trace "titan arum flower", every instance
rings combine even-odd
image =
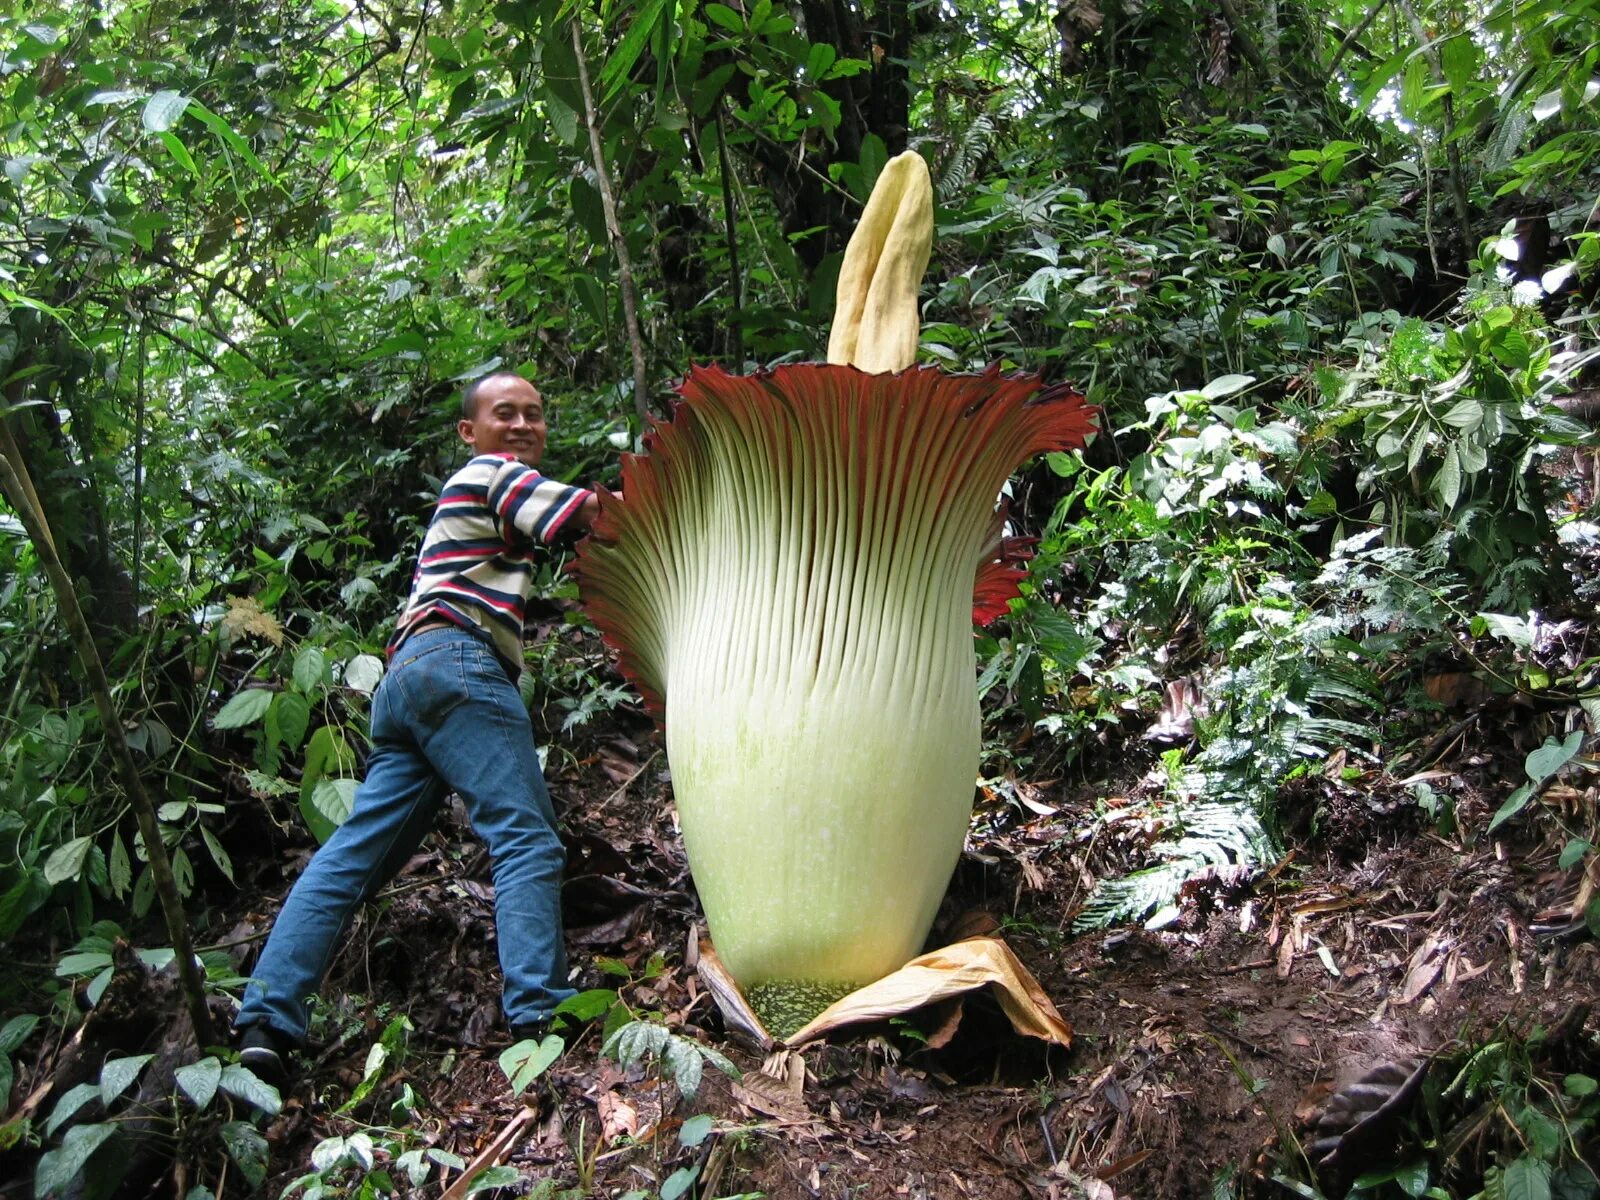
[[[592,537],[580,548],[578,574],[587,609],[664,728],[674,790],[690,864],[720,958],[780,1037],[843,994],[894,971],[920,952],[965,840],[979,764],[979,714],[972,623],[1003,613],[1023,571],[1002,538],[996,497],[1013,469],[1038,452],[1081,446],[1094,421],[1080,394],[995,370],[967,377],[909,365],[917,348],[916,292],[932,240],[931,193],[923,160],[908,153],[887,166],[846,255],[828,364],[791,365],[741,378],[711,367],[691,370],[673,415],[644,438],[648,455],[624,457],[622,495],[605,497]]]

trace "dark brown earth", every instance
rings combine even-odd
[[[1224,872],[1187,890],[1179,922],[1156,933],[1134,926],[1074,934],[1071,920],[1096,876],[1137,866],[1137,845],[1083,836],[1102,796],[1130,802],[1150,793],[1155,751],[1135,741],[1120,750],[1120,785],[1033,784],[1026,805],[986,793],[934,939],[997,930],[1034,973],[1076,1035],[1070,1051],[1014,1035],[988,998],[912,1019],[805,1049],[798,1104],[775,1077],[785,1071],[732,1039],[686,957],[699,914],[675,828],[660,740],[626,708],[553,740],[548,773],[572,839],[566,900],[572,956],[584,987],[616,986],[633,1009],[728,1055],[747,1076],[738,1084],[708,1066],[700,1093],[686,1102],[650,1061],[625,1069],[601,1055],[599,1027],[576,1030],[556,1065],[518,1100],[495,1061],[509,1040],[501,1025],[486,858],[455,811],[351,934],[325,989],[331,1001],[280,1115],[267,1125],[271,1172],[258,1194],[276,1196],[306,1171],[322,1139],[359,1132],[474,1159],[495,1142],[523,1182],[496,1195],[655,1196],[672,1171],[698,1164],[703,1197],[1187,1197],[1295,1195],[1272,1177],[1314,1178],[1301,1151],[1331,1093],[1375,1068],[1389,1070],[1388,1093],[1421,1061],[1440,1073],[1457,1070],[1464,1049],[1500,1032],[1523,1036],[1584,1010],[1600,979],[1600,950],[1579,918],[1594,881],[1555,863],[1571,831],[1592,835],[1595,793],[1584,778],[1551,786],[1531,812],[1481,837],[1528,747],[1575,715],[1486,705],[1419,721],[1413,745],[1428,747],[1431,785],[1456,798],[1456,834],[1431,829],[1395,777],[1326,763],[1285,796],[1292,849],[1268,870]],[[238,794],[230,830],[242,888],[211,896],[210,935],[250,957],[309,846],[287,807],[275,829],[260,821],[262,801]],[[135,1194],[174,1195],[174,1179],[237,1197],[250,1189],[198,1143]],[[381,1032],[400,1013],[413,1025],[404,1055],[354,1111],[342,1111]],[[1350,1168],[1384,1162],[1419,1126],[1404,1114],[1381,1126]],[[1457,1155],[1464,1180],[1494,1155],[1492,1128]],[[713,1132],[692,1149],[678,1144],[683,1123],[698,1113],[714,1117]],[[57,1067],[48,1049],[24,1065],[20,1096]],[[461,1173],[433,1170],[428,1183],[393,1194],[437,1196]],[[1582,1049],[1555,1049],[1550,1070],[1576,1069]],[[918,1039],[956,1020],[953,1038],[936,1050]],[[181,1019],[175,1003],[149,1027],[150,1040]],[[346,1172],[335,1195],[359,1195],[360,1172]],[[392,1106],[410,1088],[410,1115]],[[1322,1184],[1342,1195],[1337,1171]],[[1430,736],[1455,726],[1448,745]],[[32,1194],[19,1182],[0,1195]]]

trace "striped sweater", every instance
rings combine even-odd
[[[477,455],[446,482],[421,547],[410,596],[387,649],[391,657],[421,622],[443,618],[489,640],[513,674],[522,668],[524,614],[533,579],[534,547],[550,543],[590,494],[586,489],[548,479],[508,454]]]

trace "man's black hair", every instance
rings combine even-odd
[[[467,384],[462,393],[462,418],[469,421],[475,418],[478,393],[482,386],[498,378],[524,379],[519,373],[513,371],[497,370],[476,378]]]

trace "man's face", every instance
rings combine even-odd
[[[537,466],[542,457],[548,432],[540,393],[528,381],[512,376],[497,376],[483,383],[477,391],[474,417],[458,422],[458,435],[477,453],[509,453],[529,467]]]

